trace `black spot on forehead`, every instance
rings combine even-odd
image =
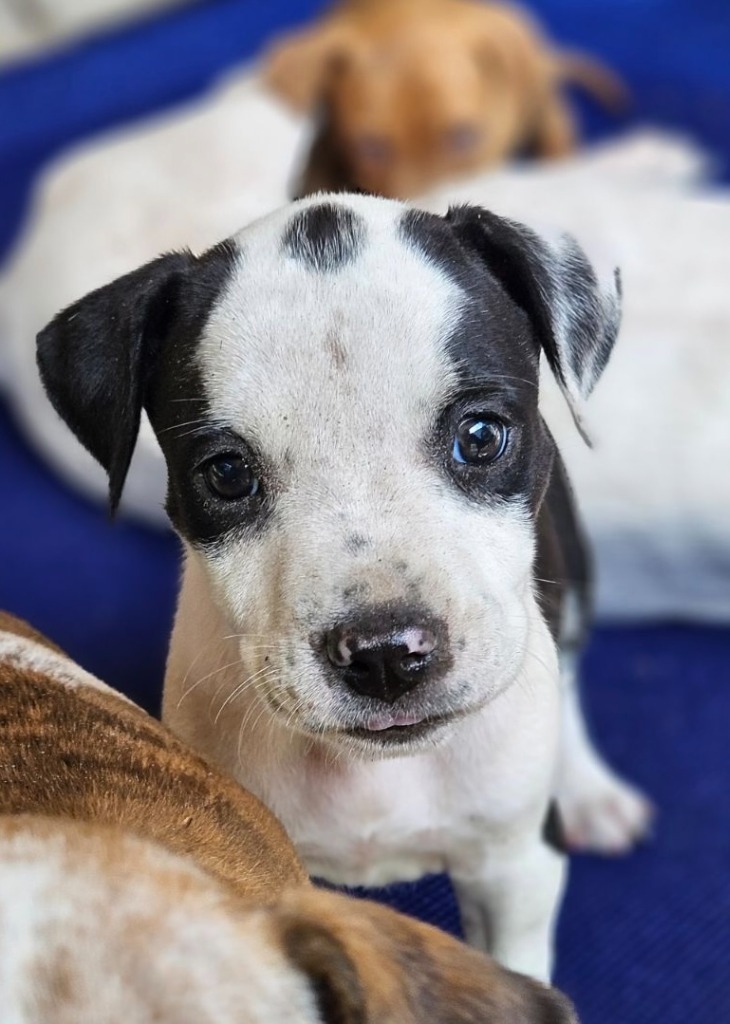
[[[283,249],[293,258],[301,261],[311,269],[320,272],[333,272],[352,262],[362,248],[366,232],[364,220],[347,207],[332,203],[322,203],[307,208],[295,214],[286,227],[283,238]]]

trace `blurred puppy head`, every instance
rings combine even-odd
[[[319,109],[322,119],[321,135],[313,149],[300,193],[322,188],[355,187],[380,195],[402,198],[413,197],[438,180],[499,163],[527,146],[542,156],[561,156],[574,149],[575,133],[572,116],[560,93],[566,79],[575,78],[610,102],[620,96],[620,87],[610,72],[585,59],[568,58],[551,51],[535,25],[521,12],[505,6],[465,0],[391,0],[387,3],[349,4],[316,27],[279,42],[267,58],[266,73],[269,84],[295,107],[308,111]]]
[[[156,1021],[160,1024],[388,1024],[427,1024],[448,1019],[453,1024],[533,1024],[574,1020],[569,1005],[560,995],[529,979],[507,972],[449,937],[382,907],[306,889],[292,892],[274,909],[249,908],[237,902],[191,863],[119,830],[74,822],[20,816],[0,819],[0,976],[5,1018],[24,1024],[88,1024]]]

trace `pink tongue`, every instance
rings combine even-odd
[[[418,724],[423,720],[423,716],[415,713],[396,713],[391,715],[384,715],[370,719],[365,726],[366,730],[375,732],[382,731],[394,727],[404,727]]]

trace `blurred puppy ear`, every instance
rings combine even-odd
[[[342,944],[324,925],[320,925],[306,918],[292,918],[283,924],[282,936],[284,949],[291,963],[307,977],[311,986],[323,1024],[367,1024],[368,1019],[365,996],[357,970]]]
[[[352,45],[351,34],[342,23],[330,22],[312,29],[285,37],[273,45],[264,59],[263,73],[265,82],[295,109],[310,114],[324,97],[333,75],[341,64],[346,61]]]
[[[505,81],[509,91],[520,104],[524,117],[529,121],[542,101],[551,81],[551,65],[547,47],[542,38],[539,27],[526,13],[491,7],[476,5],[472,15],[473,19],[472,30],[469,34],[470,45],[475,53],[478,61],[486,71],[497,70]]]
[[[618,269],[613,269],[605,281],[599,281],[596,272],[578,243],[570,235],[563,235],[554,242],[546,240],[524,225],[500,217],[480,207],[461,206],[449,210],[447,218],[460,240],[480,257],[514,302],[528,314],[540,346],[573,414],[576,424],[583,434],[580,415],[583,401],[589,396],[606,365],[618,333],[621,315],[621,287]]]

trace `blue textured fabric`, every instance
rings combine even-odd
[[[666,627],[599,630],[586,659],[587,698],[598,736],[615,763],[653,795],[662,810],[655,842],[628,860],[575,859],[560,929],[558,980],[576,1000],[586,1024],[717,1024],[730,1020],[730,831],[727,738],[730,721],[730,630]],[[179,570],[177,541],[170,535],[108,522],[103,512],[67,491],[31,453],[0,406],[0,605],[32,620],[86,666],[152,710],[156,710]],[[69,142],[193,95],[224,69],[252,53],[268,32],[303,18],[322,3],[210,0],[82,44],[0,76],[0,253],[18,231],[35,172],[44,160]],[[637,95],[633,116],[693,132],[714,150],[725,178],[730,164],[730,6],[726,0],[546,0],[537,6],[558,39],[598,51],[622,70]],[[376,894],[400,908],[453,931],[459,924],[449,882],[436,878]],[[605,117],[584,103],[587,134],[597,137],[611,126]]]

